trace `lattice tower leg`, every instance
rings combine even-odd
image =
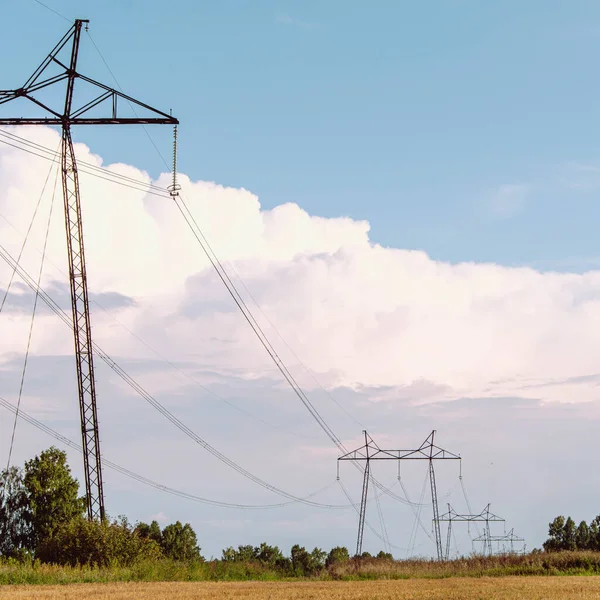
[[[445,560],[449,560],[450,551],[451,545],[451,535],[452,527],[452,523],[451,519],[448,523],[447,538],[446,545],[446,549]]]
[[[367,458],[366,462],[364,474],[362,494],[361,497],[361,504],[359,518],[358,532],[356,554],[359,557],[362,553],[362,548],[364,529],[366,512],[366,508],[368,492],[368,487],[370,475],[370,462]]]
[[[69,126],[63,126],[62,137],[62,177],[67,244],[76,360],[85,478],[88,519],[105,519],[104,500],[95,386],[90,318],[83,237],[78,173],[70,130]]]
[[[429,470],[433,510],[433,522],[435,537],[438,560],[443,560],[443,553],[441,536],[437,493],[433,460],[429,459]]]

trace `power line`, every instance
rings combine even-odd
[[[19,263],[20,261],[26,245],[38,211],[50,177],[53,167],[52,165],[49,169],[44,182],[42,190],[39,196],[25,235],[16,262]],[[16,269],[13,269],[10,276],[9,281],[0,304],[0,313],[2,312],[16,273]]]
[[[384,543],[384,550],[389,553],[389,539],[387,529],[383,515],[379,495],[375,494],[376,504],[378,514]],[[370,477],[372,482],[374,481],[374,477],[370,472]]]
[[[353,502],[349,493],[347,489],[343,483],[341,479],[337,479],[338,483],[344,494],[347,498],[358,515],[359,513],[359,508],[357,504]],[[365,524],[377,538],[381,540],[385,545],[385,540],[379,532],[371,525],[367,519],[365,519]],[[397,550],[407,550],[406,548],[400,547],[395,545],[388,541],[389,546]]]
[[[316,437],[296,432],[287,428],[283,425],[278,425],[264,419],[250,412],[221,396],[209,388],[200,383],[198,380],[172,362],[119,320],[115,315],[95,299],[90,299],[90,303],[95,305],[114,320],[120,327],[139,342],[162,360],[167,365],[178,372],[205,392],[238,412],[262,424],[275,430],[284,431],[290,435],[305,439],[316,439]],[[6,216],[0,213],[0,217],[17,233],[22,235],[22,233]],[[46,261],[53,265],[56,270],[63,275],[68,277],[64,271],[55,263],[46,256]],[[5,296],[9,293],[5,290]],[[42,253],[38,248],[37,251]],[[10,288],[10,282],[8,288]]]
[[[66,17],[57,11],[47,5],[39,0],[34,0],[37,4],[41,6],[68,22],[70,22],[70,20]]]
[[[263,424],[264,425],[276,430],[284,430],[283,426],[274,424],[238,406],[234,403],[218,395],[209,388],[198,382],[197,380],[175,364],[151,346],[117,319],[112,313],[93,300],[90,301],[96,305],[107,314],[118,324],[133,337],[157,356],[168,365],[208,394],[244,415]],[[288,434],[307,439],[316,439],[315,437],[302,434],[286,429],[285,430]]]
[[[239,275],[232,264],[228,262],[229,267],[233,272],[238,281],[239,281],[258,309],[282,342],[303,368],[321,389],[347,416],[364,429],[364,425],[359,421],[339,402],[332,395],[319,381],[314,374],[298,356],[286,341],[272,321],[271,321]]]
[[[343,444],[317,411],[284,364],[254,317],[218,258],[183,199],[180,195],[183,207],[177,203],[177,197],[174,199],[178,208],[215,270],[238,307],[267,351],[273,361],[295,393],[301,400],[309,412],[333,442],[342,452],[347,451]],[[171,198],[156,191],[169,191],[154,185],[152,190],[147,189],[142,190],[138,187],[133,187],[127,183],[106,178],[96,173],[88,172],[82,169],[82,171],[94,176],[109,180],[111,182],[165,198]],[[406,504],[411,504],[406,499],[386,490],[382,484],[375,479],[374,483],[379,489],[397,501]],[[37,152],[33,152],[0,139],[1,142],[35,155],[40,156]],[[111,172],[92,165],[94,169],[104,171],[107,175],[112,176]],[[137,184],[147,185],[146,183],[133,180]],[[360,464],[353,465],[361,470]],[[47,153],[48,149],[40,147]]]
[[[347,451],[343,444],[319,414],[282,361],[250,311],[201,230],[191,212],[180,196],[185,210],[176,202],[177,206],[187,223],[215,270],[244,316],[282,374],[313,417],[334,443],[343,452]],[[411,504],[407,500],[388,490],[378,481],[374,479],[375,486],[397,501],[404,504]],[[43,158],[54,160],[6,141],[0,139],[1,142]],[[144,190],[134,187],[133,189],[166,198],[172,198],[151,190]],[[133,187],[124,182],[107,179],[112,182],[127,187]],[[108,175],[113,175],[110,171],[91,165],[94,169],[103,171]],[[52,153],[52,151],[37,144],[31,143],[48,153]],[[106,179],[96,173],[88,172],[82,169],[82,171],[94,176]],[[169,192],[157,186],[152,186],[156,190]],[[354,463],[355,467],[362,472],[360,464]],[[138,184],[147,185],[146,183],[133,180]],[[186,211],[190,218],[185,215]],[[197,231],[193,230],[195,225]],[[9,133],[5,131],[0,133]]]
[[[159,186],[116,173],[105,168],[80,160],[77,164],[82,165],[86,168],[80,170],[85,173],[132,189],[146,192],[156,196],[171,199],[168,190]],[[230,262],[227,263],[253,302],[266,320],[286,347],[302,367],[328,397],[335,404],[351,419],[360,426],[362,425],[321,383],[314,374],[285,340],[275,325],[268,317],[247,286]],[[11,140],[34,149],[36,152],[29,152],[42,158],[50,158],[45,156],[40,156],[37,152],[42,152],[53,158],[59,156],[57,152],[53,152],[48,148],[0,128],[0,136],[10,136]],[[144,126],[147,135],[167,168],[167,163]],[[27,152],[28,150],[0,139],[0,142]],[[96,47],[102,59],[118,85],[116,77]],[[212,253],[216,256],[205,237],[203,236]],[[91,172],[87,169],[93,170],[98,172]],[[120,178],[122,181],[115,180]]]
[[[42,257],[40,263],[36,288],[38,290],[35,295],[29,329],[27,342],[19,389],[17,407],[13,425],[9,452],[7,462],[7,472],[10,466],[18,418],[28,361],[32,336],[39,296],[39,288],[43,272],[47,245],[53,211],[56,189],[58,178],[58,169],[57,169],[52,197],[49,211],[47,224],[44,241]]]
[[[284,497],[309,505],[322,508],[338,509],[347,508],[347,505],[328,505],[305,500],[287,492],[265,481],[239,465],[212,446],[187,426],[150,394],[104,351],[94,341],[93,349],[96,354],[139,395],[187,436],[222,462],[246,478],[260,486]],[[38,289],[40,297],[53,312],[67,325],[72,328],[72,322],[68,316],[48,294],[41,288],[37,288],[35,283],[25,270],[17,264],[4,247],[0,243],[0,257],[16,270],[25,283],[34,291]]]
[[[183,498],[201,503],[225,508],[238,509],[272,509],[285,507],[297,503],[295,500],[275,504],[251,505],[236,503],[231,503],[209,499],[176,489],[159,483],[147,478],[108,460],[103,457],[103,464],[120,473],[139,482],[154,488]],[[13,404],[1,397],[0,398],[0,405],[12,412],[21,419],[36,427],[40,430],[53,437],[62,443],[78,451],[81,451],[81,445],[71,440],[28,414],[22,410],[18,410]],[[334,484],[332,483],[304,498],[308,499],[317,495],[327,490]]]
[[[78,169],[83,173],[142,192],[167,199],[171,199],[166,189],[147,182],[142,181],[110,171],[107,169],[81,161],[84,168]],[[0,136],[9,137],[9,140],[4,139],[0,139],[0,143],[10,146],[51,162],[60,162],[60,154],[37,144],[16,136],[5,130],[0,130]],[[28,146],[29,148],[21,146]]]
[[[334,444],[342,451],[346,451],[343,444],[313,405],[277,353],[249,309],[209,244],[184,200],[182,196],[175,196],[174,201],[181,214],[232,298],[257,337],[278,369],[290,386],[296,395],[307,409],[313,418]]]

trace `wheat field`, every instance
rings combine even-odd
[[[327,600],[541,600],[558,600],[574,598],[589,600],[600,598],[600,577],[527,577],[420,579],[385,581],[321,582],[317,581],[297,582],[200,582],[77,584],[58,586],[0,586],[0,598],[8,600],[77,600],[81,599],[98,600],[170,599],[177,600],[298,600],[302,599]]]

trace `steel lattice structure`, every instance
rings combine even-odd
[[[87,26],[88,20],[78,19],[20,89],[0,91],[0,106],[19,99],[26,99],[51,116],[34,117],[0,118],[0,125],[59,125],[62,130],[61,161],[63,197],[69,266],[69,273],[80,413],[88,519],[105,519],[104,497],[92,345],[90,316],[78,170],[71,133],[72,125],[178,124],[178,120],[78,72],[77,67],[82,26]],[[62,109],[52,108],[36,94],[42,90],[62,83],[66,84],[64,105]],[[75,84],[77,80],[86,82],[97,94],[93,99],[78,107],[73,107]],[[119,99],[152,114],[148,117],[123,118],[119,115]],[[91,116],[93,109],[105,107],[109,102],[111,106],[110,116]],[[61,60],[61,54],[70,41],[72,42],[69,61]],[[42,77],[51,68],[59,68],[59,74]]]
[[[443,560],[443,554],[440,527],[440,522],[434,466],[434,460],[461,460],[461,457],[435,445],[434,440],[436,431],[435,429],[417,449],[405,450],[386,450],[379,448],[367,431],[363,431],[365,439],[365,444],[359,448],[349,452],[338,458],[338,479],[339,477],[339,461],[365,461],[357,539],[356,555],[361,555],[362,547],[370,471],[370,460],[427,460],[429,463],[428,467],[432,497],[434,527],[437,556],[439,560]]]
[[[501,543],[503,548],[503,553],[516,554],[524,553],[526,548],[525,539],[515,534],[513,528],[507,534],[496,536],[492,536],[488,530],[484,531],[484,533],[473,539],[473,543],[478,542],[483,542],[484,547],[488,548],[488,554],[492,555],[493,549],[493,543],[497,543],[499,551]],[[515,551],[514,545],[516,543],[522,544],[521,551]],[[509,544],[510,550],[506,551],[506,544]]]
[[[490,503],[478,514],[458,514],[448,502],[448,512],[439,517],[439,522],[448,522],[446,550],[446,561],[449,557],[452,528],[452,522],[481,522],[485,523],[485,530],[483,535],[476,538],[472,541],[483,541],[489,556],[492,552],[490,525],[491,522],[505,522],[505,519],[490,512]]]

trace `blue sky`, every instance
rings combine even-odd
[[[350,446],[360,438],[359,426],[340,411],[306,373],[296,357],[380,441],[393,447],[419,443],[436,427],[447,448],[462,454],[474,506],[488,503],[535,546],[543,543],[547,522],[562,512],[591,521],[600,483],[576,442],[585,439],[585,457],[598,456],[598,380],[600,280],[596,225],[599,218],[600,156],[597,140],[600,88],[594,76],[600,41],[600,5],[595,2],[374,2],[334,1],[104,2],[44,0],[70,23],[31,0],[12,1],[0,43],[0,88],[19,87],[76,18],[90,18],[90,32],[125,92],[180,118],[180,168],[194,183],[183,190],[193,211],[228,270],[233,264],[262,310],[242,291],[274,345],[333,428]],[[169,202],[86,176],[82,180],[86,245],[91,293],[108,312],[93,310],[94,337],[108,352],[133,370],[144,386],[220,450],[269,481],[303,495],[333,481],[336,453],[280,379]],[[274,503],[278,499],[240,479],[163,423],[101,367],[97,370],[103,446],[107,458],[171,486],[216,499]],[[292,543],[353,545],[355,514],[336,518],[296,507],[258,516],[199,507],[107,474],[109,508],[146,521],[156,513],[193,522],[209,555],[230,544],[272,541],[287,549]],[[72,343],[62,324],[40,310],[23,402],[27,412],[76,439],[78,429]],[[0,143],[0,217],[0,238],[16,256],[24,232],[49,167],[44,161]],[[82,128],[75,133],[82,159],[125,163],[132,177],[158,176],[165,167],[141,128]],[[32,298],[22,286],[13,291],[3,317],[0,341],[1,395],[15,403]],[[64,268],[45,271],[45,286],[65,298],[64,231],[55,219],[49,245],[52,261]],[[108,84],[113,79],[85,34],[79,69]],[[206,387],[254,415],[253,421],[189,382],[135,339],[136,335]],[[16,461],[21,462],[51,443],[25,427],[17,435]],[[390,503],[390,527],[401,541],[409,535],[412,520]],[[171,129],[149,129],[162,154],[170,161]],[[57,134],[41,127],[32,140],[56,148]],[[439,485],[458,503],[455,472]],[[37,272],[39,256],[28,247],[24,260],[30,272]],[[0,440],[8,438],[12,422],[0,414]],[[324,493],[322,501],[341,502],[337,488]],[[81,482],[80,456],[69,455]],[[0,289],[11,276],[1,264]],[[525,506],[514,490],[528,489]],[[422,481],[415,475],[413,495],[418,495]],[[370,537],[369,549],[380,550],[379,541]],[[561,275],[505,267],[524,266]]]
[[[370,221],[372,240],[385,245],[424,249],[435,258],[453,261],[486,260],[509,264],[531,264],[539,268],[584,270],[596,262],[595,224],[600,212],[595,196],[600,180],[597,132],[599,88],[594,75],[600,40],[600,6],[594,2],[547,1],[484,3],[474,1],[422,3],[379,0],[375,3],[349,1],[171,2],[168,7],[153,0],[103,3],[54,0],[48,4],[66,17],[90,17],[92,35],[125,91],[160,108],[172,108],[181,121],[180,168],[191,176],[252,190],[266,208],[292,200],[313,214],[328,216],[346,215]],[[3,71],[6,87],[21,80],[69,25],[32,0],[19,0],[9,8],[14,22],[28,27],[9,27],[2,38],[1,51],[19,54]],[[156,174],[164,167],[143,132],[130,130],[118,134],[86,131],[78,134],[107,160],[123,160]],[[84,37],[81,68],[108,83],[112,79]],[[170,131],[153,131],[153,135],[168,158]]]

